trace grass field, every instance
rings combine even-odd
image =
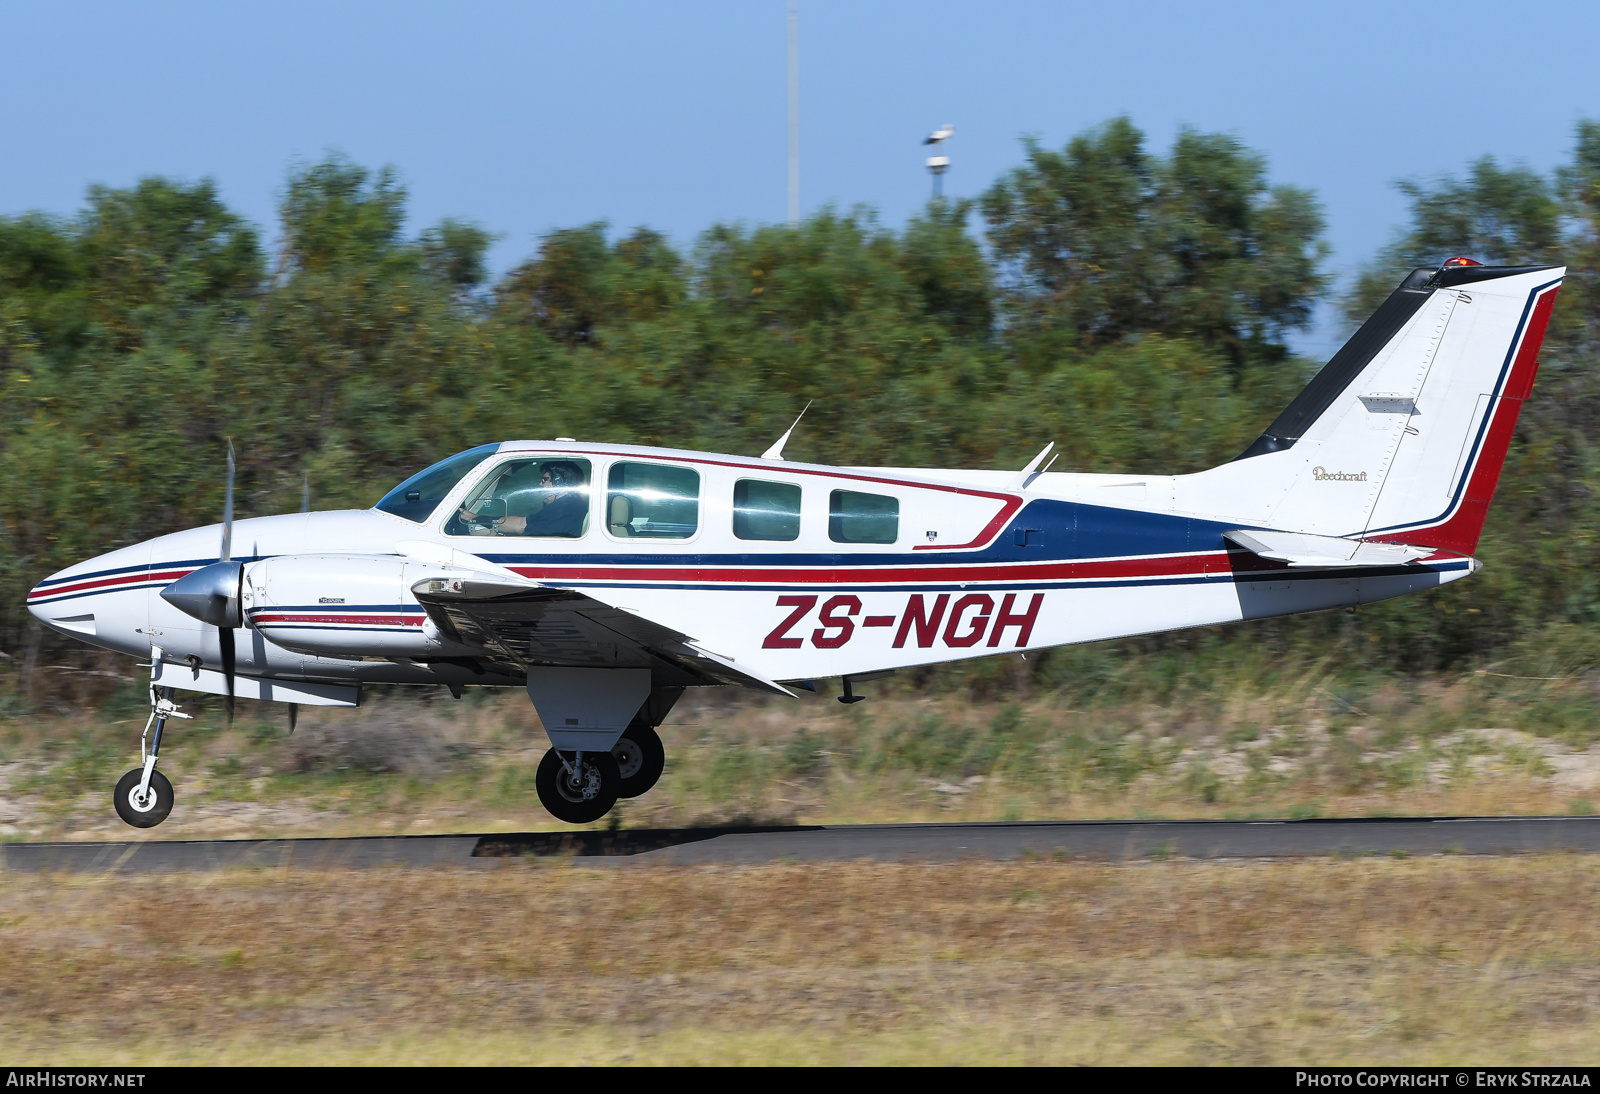
[[[1111,866],[1055,861],[945,866],[873,864],[593,868],[562,860],[499,862],[469,869],[325,873],[262,870],[162,877],[0,875],[0,1040],[25,1063],[294,1062],[1527,1063],[1583,1062],[1600,1049],[1600,858],[1540,856]],[[845,708],[826,694],[781,702],[716,691],[684,701],[663,728],[669,767],[659,787],[606,820],[627,827],[759,822],[1593,812],[1600,797],[1600,681],[1594,668],[1524,658],[1450,676],[1339,678],[1310,662],[1185,659],[1120,667],[1116,649],[1086,652],[1073,690],[1043,691],[1022,680],[927,680],[868,685],[871,701]],[[470,692],[460,702],[373,690],[357,711],[305,711],[292,737],[280,709],[244,705],[231,728],[210,700],[176,728],[162,759],[180,794],[170,821],[142,836],[114,820],[107,790],[133,762],[144,714],[139,683],[95,676],[97,694],[0,698],[0,839],[177,838],[517,830],[557,827],[537,804],[532,777],[545,743],[523,695]]]
[[[1110,668],[1087,694],[1013,689],[1014,699],[975,698],[971,690],[893,682],[866,685],[870,701],[846,708],[825,693],[785,701],[724,689],[687,696],[661,730],[669,751],[666,775],[649,796],[625,803],[606,823],[664,826],[716,823],[1136,817],[1235,817],[1397,814],[1556,814],[1593,812],[1600,797],[1600,682],[1595,673],[1532,677],[1494,670],[1438,678],[1341,680],[1311,664],[1206,665],[1164,675],[1147,661],[1122,679]],[[230,729],[216,700],[197,700],[195,721],[174,723],[162,760],[178,791],[178,807],[152,838],[510,830],[554,827],[533,794],[534,771],[547,744],[524,694],[470,690],[462,701],[373,688],[359,710],[305,710],[291,738],[282,706],[244,702]],[[131,834],[110,812],[109,789],[135,762],[144,713],[141,688],[129,680],[91,709],[53,701],[0,713],[0,840],[123,838]]]
[[[1095,865],[1049,861],[951,866],[856,864],[746,868],[585,868],[568,862],[518,863],[483,869],[331,873],[250,871],[154,878],[8,875],[0,889],[0,1035],[15,1063],[739,1063],[1335,1063],[1550,1064],[1592,1061],[1600,1051],[1600,860],[1572,855],[1504,859],[1323,860],[1285,863]]]

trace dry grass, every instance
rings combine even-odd
[[[1476,677],[1402,687],[1388,682],[1351,701],[1310,676],[1304,681],[1201,692],[1160,705],[1135,698],[1078,709],[1056,694],[999,702],[884,688],[867,703],[844,708],[827,695],[756,702],[739,693],[690,695],[661,730],[669,751],[666,776],[647,797],[626,803],[613,818],[630,827],[717,824],[739,821],[829,823],[936,820],[1592,813],[1600,799],[1600,746],[1581,738],[1542,737],[1516,727],[1514,704],[1485,694]],[[533,793],[533,773],[547,743],[523,695],[470,695],[464,702],[379,694],[355,711],[305,710],[293,738],[279,709],[247,704],[231,729],[215,705],[173,729],[162,760],[179,791],[170,821],[141,838],[201,838],[538,829],[556,827]],[[141,839],[114,819],[108,789],[134,762],[143,714],[134,693],[119,711],[0,718],[0,839]]]
[[[633,867],[601,870],[554,862],[483,869],[323,874],[263,871],[153,878],[6,876],[0,890],[0,979],[7,987],[0,1031],[13,1059],[30,1063],[288,1062],[610,1062],[1563,1063],[1596,1058],[1600,1037],[1600,860],[1572,855],[1510,859],[1342,860],[1214,865],[1168,862],[1118,867],[1048,861],[935,867],[867,864],[714,868]]]

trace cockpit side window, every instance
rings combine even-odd
[[[580,538],[588,531],[592,467],[588,459],[537,457],[509,461],[493,468],[471,492],[445,525],[445,533],[454,535]]]
[[[426,521],[442,501],[468,473],[498,450],[500,444],[494,443],[477,447],[457,454],[431,466],[405,480],[382,498],[376,505],[376,509],[419,523]]]

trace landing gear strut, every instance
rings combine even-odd
[[[193,716],[181,713],[172,698],[174,688],[151,685],[152,710],[141,739],[141,766],[125,773],[117,783],[113,796],[115,811],[125,823],[138,828],[154,827],[166,819],[173,807],[175,796],[171,783],[156,767],[166,722],[171,717],[188,719]],[[148,753],[144,747],[147,736],[150,742]]]

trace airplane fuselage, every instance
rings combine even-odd
[[[514,676],[485,672],[431,626],[411,587],[448,566],[451,551],[475,556],[551,588],[574,589],[646,618],[662,620],[773,681],[812,680],[1376,601],[1467,576],[1471,560],[1444,556],[1419,565],[1360,571],[1297,570],[1259,558],[1222,538],[1239,520],[1179,510],[1186,493],[1208,493],[1200,475],[1164,478],[1046,473],[1016,485],[1016,473],[841,468],[662,449],[555,442],[507,442],[463,479],[421,523],[378,509],[289,514],[239,520],[233,528],[234,557],[246,565],[247,612],[236,637],[239,674],[288,682],[521,685]],[[157,537],[62,570],[34,588],[28,606],[41,621],[90,643],[138,657],[159,646],[168,660],[219,668],[216,632],[161,598],[165,585],[217,559],[218,526]],[[451,517],[467,494],[504,464],[531,459],[580,459],[592,469],[583,494],[589,525],[575,537],[451,534]],[[606,520],[607,484],[622,464],[682,468],[698,478],[692,529],[681,522],[660,538]],[[780,487],[797,500],[786,525],[757,532],[785,538],[749,539],[737,535],[735,494],[748,481]],[[841,542],[839,493],[876,500],[865,535],[880,542]],[[565,660],[553,635],[536,662],[592,664],[592,654]]]

